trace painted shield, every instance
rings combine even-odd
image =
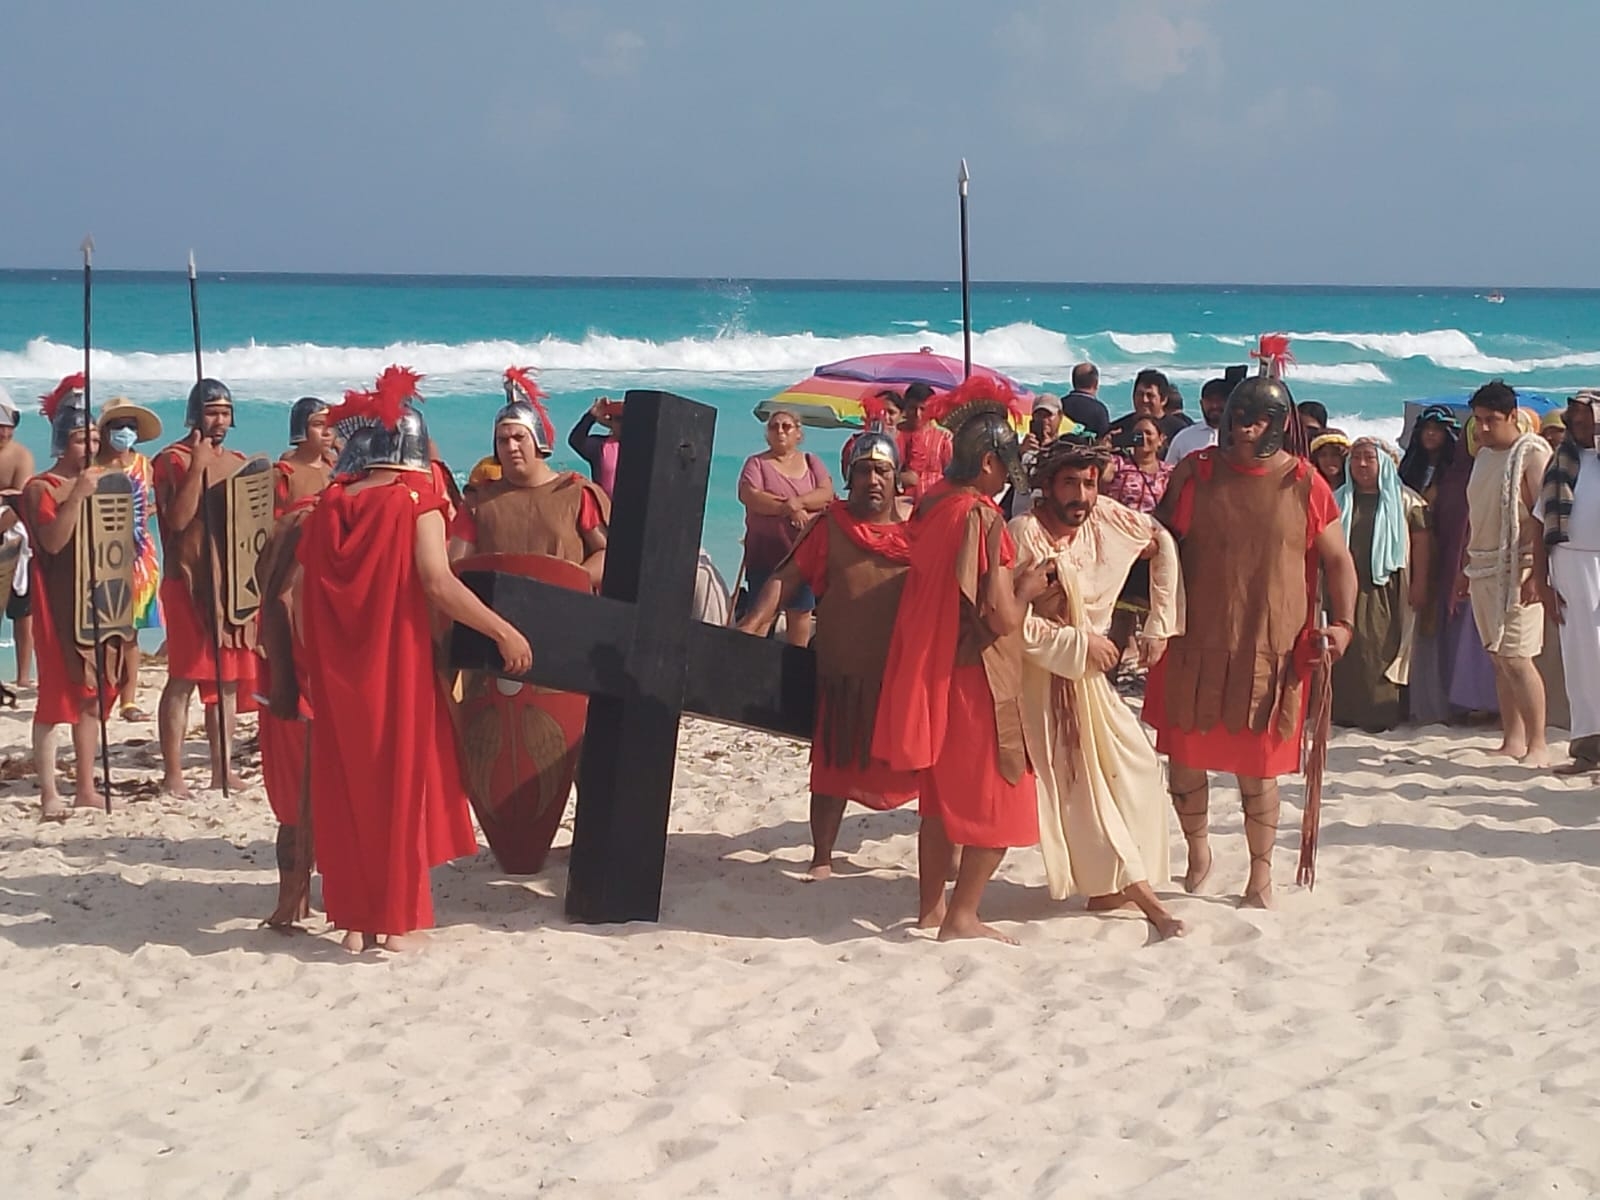
[[[565,812],[577,769],[587,709],[586,695],[554,691],[476,671],[462,673],[460,699],[455,709],[461,744],[464,781],[478,820],[500,867],[509,874],[529,874],[542,869]],[[487,554],[469,557],[456,564],[456,571],[493,571],[520,576],[579,591],[591,591],[589,576],[581,566],[564,560],[538,555]]]
[[[222,490],[224,514],[220,552],[224,589],[223,617],[228,625],[245,625],[260,609],[261,595],[256,578],[256,563],[271,537],[274,521],[274,474],[271,461],[263,455],[248,460],[232,475],[217,486]]]
[[[110,473],[100,478],[95,492],[84,499],[74,540],[73,634],[77,644],[87,649],[112,638],[131,639],[135,636],[133,567],[136,559],[134,481],[123,473]]]

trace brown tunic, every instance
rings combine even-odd
[[[270,539],[257,560],[255,576],[261,597],[257,651],[267,663],[269,684],[269,712],[282,721],[298,718],[300,694],[291,611],[291,590],[297,565],[296,554],[303,522],[315,508],[315,503],[304,503],[288,509],[276,522]]]
[[[833,766],[866,768],[869,764],[883,673],[909,564],[892,562],[861,547],[824,514],[827,549],[827,585],[817,605],[817,619],[813,647],[816,655],[819,712],[826,717],[813,742],[813,753],[820,762]]]
[[[275,516],[280,516],[288,509],[301,500],[318,493],[328,486],[332,476],[332,469],[327,463],[305,464],[294,463],[285,457],[278,460],[274,467],[276,473],[275,486]]]
[[[1005,636],[995,634],[981,613],[980,552],[998,523],[1003,543],[1009,540],[1003,514],[987,505],[976,505],[967,517],[967,533],[957,559],[956,570],[960,591],[960,626],[954,663],[958,667],[982,663],[995,705],[1000,774],[1009,784],[1017,784],[1029,770],[1021,708],[1024,644],[1021,631]],[[1003,564],[991,561],[987,565],[990,572]]]
[[[257,622],[251,620],[241,627],[218,621],[217,580],[221,557],[207,544],[205,514],[200,508],[188,526],[180,531],[171,527],[167,517],[190,469],[194,451],[185,440],[163,449],[151,463],[164,572],[167,578],[181,581],[208,636],[217,625],[221,624],[221,646],[226,649],[254,649]],[[224,449],[222,463],[213,470],[200,504],[213,504],[214,524],[219,522],[222,509],[220,485],[247,461],[243,454]]]
[[[76,686],[93,688],[96,677],[96,652],[82,646],[75,639],[76,561],[79,537],[83,534],[82,513],[66,544],[56,553],[47,552],[37,537],[33,540],[31,569],[34,579],[42,582],[50,619],[68,680]],[[39,524],[39,496],[47,493],[56,504],[58,517],[75,480],[48,471],[33,477],[24,493],[24,512],[30,526],[37,531]],[[120,688],[126,681],[126,666],[123,655],[123,638],[108,638],[103,644],[105,680]]]
[[[1205,518],[1193,522],[1183,540],[1181,558],[1187,595],[1185,633],[1171,642],[1167,653],[1165,710],[1173,726],[1189,731],[1203,731],[1222,725],[1228,732],[1293,736],[1300,714],[1302,682],[1293,665],[1294,650],[1309,618],[1306,560],[1312,473],[1306,470],[1297,480],[1295,459],[1262,476],[1217,467],[1208,479],[1195,477],[1194,511]]]
[[[578,523],[584,491],[588,491],[598,505],[603,522],[610,522],[610,501],[600,489],[576,473],[567,472],[546,484],[524,488],[502,480],[477,485],[462,501],[473,517],[477,527],[476,553],[537,554],[581,564],[588,555]]]

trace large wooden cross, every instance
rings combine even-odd
[[[684,711],[719,722],[801,738],[811,734],[815,691],[813,652],[695,621],[691,614],[716,414],[707,406],[665,392],[631,391],[626,394],[626,436],[620,447],[601,595],[590,596],[504,573],[467,573],[463,581],[527,637],[535,653],[528,683],[590,695],[565,904],[568,916],[585,923],[659,919],[668,822],[680,718]],[[452,635],[452,667],[495,670],[501,663],[492,641],[458,624]]]

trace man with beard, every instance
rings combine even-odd
[[[1015,548],[994,498],[1008,486],[1026,487],[1012,417],[1021,415],[1019,398],[1001,382],[976,376],[940,397],[933,417],[953,431],[952,456],[944,484],[925,497],[918,510],[909,572],[883,678],[872,754],[897,769],[920,772],[919,925],[938,929],[940,940],[985,937],[1015,944],[1015,940],[980,921],[977,908],[983,892],[1009,847],[1034,845],[1039,835],[1034,776],[1030,770],[1020,711],[1023,621],[1028,603],[1045,589],[1044,571],[1038,565],[1014,575]],[[963,847],[953,895],[944,898],[954,844]]]
[[[191,795],[182,773],[182,752],[190,699],[196,687],[211,689],[221,679],[220,703],[207,706],[207,728],[212,768],[212,787],[220,787],[226,775],[230,788],[243,787],[228,760],[236,712],[238,682],[254,681],[254,620],[245,626],[219,629],[220,617],[214,582],[213,554],[201,508],[208,488],[239,469],[245,456],[222,447],[234,420],[231,391],[218,380],[201,379],[189,393],[186,415],[187,432],[183,439],[162,450],[151,463],[164,570],[159,594],[168,633],[168,680],[161,697],[158,722],[164,769],[162,791],[181,800]]]
[[[1299,771],[1307,678],[1322,646],[1335,662],[1350,645],[1358,583],[1331,489],[1309,463],[1284,449],[1292,421],[1298,423],[1289,391],[1278,376],[1287,343],[1264,337],[1260,356],[1264,373],[1241,382],[1229,396],[1221,422],[1222,445],[1190,455],[1175,470],[1157,515],[1178,538],[1187,601],[1182,629],[1148,679],[1146,715],[1158,732],[1157,748],[1170,757],[1169,787],[1189,847],[1185,889],[1197,891],[1212,869],[1208,830],[1209,770],[1233,773],[1241,791],[1251,868],[1241,902],[1248,906],[1271,907],[1271,861],[1279,817],[1278,776]],[[1315,581],[1319,564],[1324,575],[1333,619],[1325,629],[1316,628]]]
[[[1231,387],[1227,379],[1218,377],[1210,380],[1203,385],[1200,396],[1203,421],[1187,426],[1171,435],[1165,458],[1166,462],[1176,464],[1190,454],[1217,444],[1218,428]]]
[[[902,805],[917,795],[916,772],[894,769],[874,754],[872,744],[884,671],[911,553],[907,530],[895,510],[899,456],[893,437],[874,429],[852,438],[846,468],[848,500],[836,500],[813,523],[759,593],[738,628],[747,633],[764,636],[788,600],[802,585],[809,585],[819,602],[815,640],[818,687],[815,727],[811,745],[810,818],[814,850],[808,878],[817,881],[831,876],[833,850],[848,801],[879,811]]]
[[[1151,559],[1150,616],[1139,639],[1141,666],[1159,661],[1177,620],[1177,554],[1171,537],[1154,519],[1098,494],[1106,454],[1083,439],[1066,438],[1044,454],[1032,474],[1040,498],[1030,513],[1011,522],[1021,564],[1043,563],[1056,582],[1034,602],[1024,625],[1023,716],[1038,775],[1041,844],[1051,897],[1087,894],[1090,912],[1137,906],[1161,937],[1181,936],[1185,927],[1162,904],[1152,888],[1168,883],[1168,828],[1161,766],[1133,713],[1116,694],[1106,676],[1122,655],[1107,635],[1117,597],[1135,561]]]
[[[290,449],[279,458],[274,469],[275,518],[300,501],[319,492],[331,481],[335,446],[335,431],[328,423],[327,414],[331,406],[320,398],[307,396],[299,399],[292,406],[289,417]]]

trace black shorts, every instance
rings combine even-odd
[[[31,604],[33,591],[30,587],[29,592],[19,595],[13,592],[6,605],[5,616],[14,621],[31,615]]]

